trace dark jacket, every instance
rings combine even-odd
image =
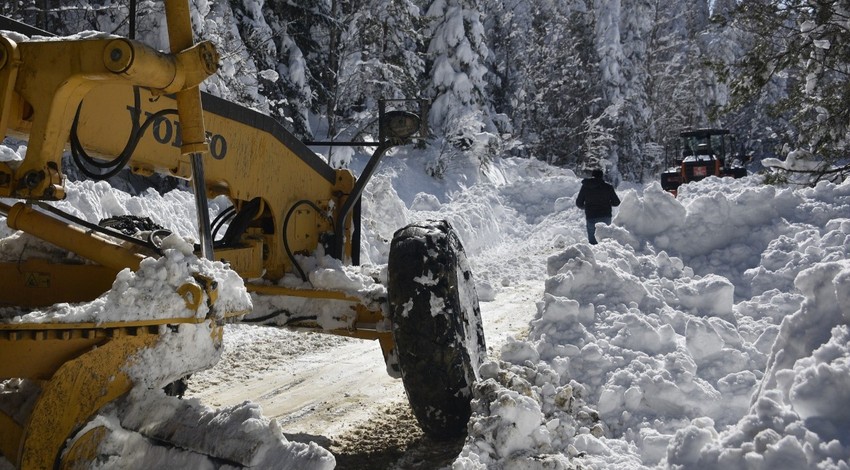
[[[582,186],[578,194],[576,205],[585,210],[586,219],[591,219],[605,217],[610,217],[612,214],[612,206],[618,206],[620,201],[612,185],[605,182],[600,178],[590,178],[582,180]]]

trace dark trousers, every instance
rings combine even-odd
[[[598,243],[595,237],[596,223],[603,223],[607,225],[611,224],[612,216],[608,216],[606,217],[587,218],[586,220],[588,236],[589,243],[594,245]]]

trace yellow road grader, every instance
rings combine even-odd
[[[97,412],[139,386],[131,369],[147,351],[167,346],[167,337],[184,324],[204,325],[210,347],[221,348],[225,323],[253,315],[219,298],[219,280],[209,273],[195,272],[166,294],[177,295],[185,305],[175,311],[151,311],[129,319],[95,313],[81,321],[48,313],[65,306],[97,301],[127,274],[169,253],[154,235],[142,240],[106,225],[89,223],[51,204],[66,197],[67,149],[87,177],[103,180],[124,168],[141,177],[162,174],[191,182],[199,224],[193,257],[221,262],[240,277],[255,303],[268,299],[286,305],[264,323],[379,341],[389,372],[401,376],[413,411],[424,431],[437,438],[464,434],[470,411],[471,387],[486,351],[473,280],[459,239],[446,221],[424,221],[399,229],[393,238],[387,268],[385,297],[368,299],[354,293],[314,286],[298,261],[321,252],[348,266],[359,263],[359,204],[364,188],[386,150],[422,134],[416,113],[382,109],[376,150],[358,179],[348,170],[334,169],[271,117],[201,92],[198,86],[218,69],[218,52],[210,42],[194,43],[187,0],[163,1],[171,52],[163,52],[129,38],[106,35],[84,38],[46,38],[22,25],[1,17],[0,28],[24,34],[0,34],[0,137],[27,140],[23,161],[0,161],[0,211],[10,228],[69,253],[63,257],[41,257],[24,252],[0,265],[0,455],[17,468],[78,468],[97,455],[100,435],[89,424]],[[210,223],[209,199],[223,196],[231,205]],[[2,407],[20,389],[28,389],[27,406]],[[315,310],[332,310],[331,325],[317,320]],[[165,387],[178,377],[163,377],[156,387]],[[11,381],[28,387],[3,387]],[[217,235],[226,220],[227,231]]]

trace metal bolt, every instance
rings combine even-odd
[[[25,186],[29,189],[33,189],[37,186],[44,180],[45,176],[43,172],[39,171],[29,171],[24,177],[24,182]]]
[[[208,42],[204,42],[200,44],[198,51],[202,65],[207,73],[211,75],[217,71],[219,66],[218,64],[219,56],[214,46]]]
[[[132,63],[134,55],[133,48],[129,41],[123,38],[110,41],[103,49],[103,62],[105,67],[113,73],[125,73]]]

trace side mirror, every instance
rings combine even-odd
[[[405,141],[419,132],[421,128],[421,118],[416,114],[408,111],[398,110],[387,112],[383,114],[380,124],[380,131],[382,135],[388,139],[399,141]]]
[[[429,134],[426,127],[428,103],[425,99],[387,99],[379,101],[379,142],[394,145],[402,145],[408,143],[411,139],[424,138]],[[390,106],[398,108],[390,111],[386,109]],[[415,113],[412,108],[418,108]]]

